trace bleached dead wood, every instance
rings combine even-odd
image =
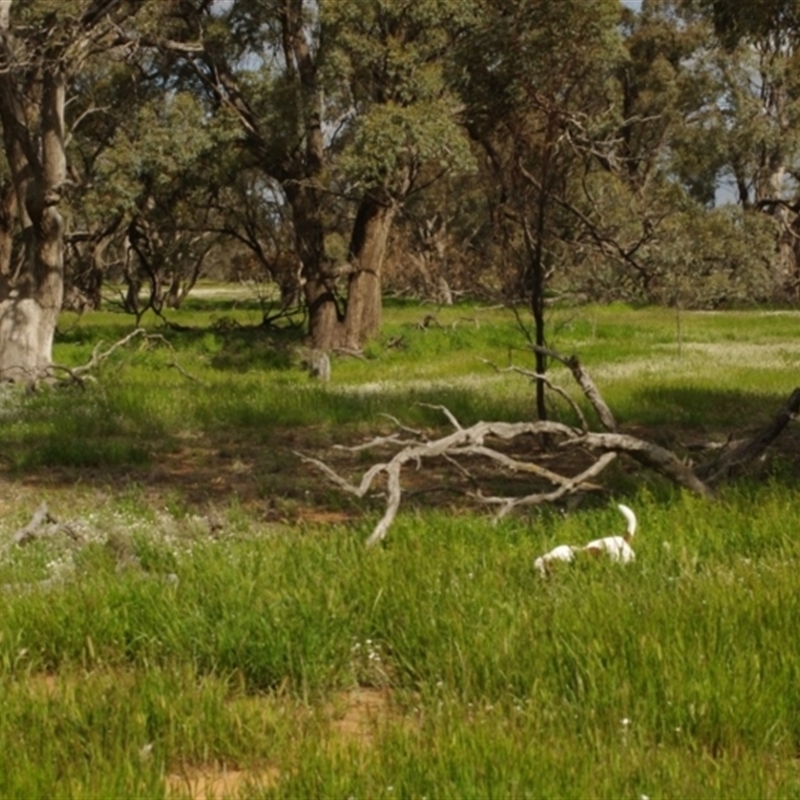
[[[400,505],[402,493],[401,480],[402,469],[410,462],[419,465],[425,459],[447,456],[452,457],[474,455],[485,456],[487,452],[484,442],[488,437],[507,441],[523,434],[546,434],[575,437],[576,430],[557,422],[545,421],[528,423],[480,422],[468,428],[464,428],[447,408],[439,407],[456,429],[452,433],[438,439],[407,444],[387,462],[373,465],[363,476],[358,486],[348,481],[320,460],[298,453],[302,460],[317,467],[333,482],[344,490],[358,497],[364,497],[372,487],[375,479],[384,474],[386,479],[387,501],[384,514],[367,540],[367,545],[375,544],[384,538],[395,517]],[[389,436],[373,441],[371,445],[389,443]],[[568,478],[557,476],[560,484],[567,482]],[[547,472],[543,470],[537,473],[544,477]],[[357,446],[360,451],[364,446]]]
[[[697,476],[693,470],[673,453],[665,448],[631,435],[618,433],[587,433],[578,439],[577,443],[584,444],[593,450],[610,451],[626,453],[640,463],[664,475],[677,484],[684,487],[701,496],[710,497],[712,493],[708,485]]]
[[[76,525],[69,522],[60,522],[52,515],[46,502],[42,502],[34,511],[29,522],[15,532],[11,541],[18,546],[24,546],[41,539],[64,535],[70,539],[69,546],[74,553],[86,544],[86,538],[77,532]],[[112,533],[107,536],[104,546],[116,562],[117,572],[133,569],[140,573],[143,578],[158,580],[173,586],[178,585],[179,579],[176,573],[151,573],[144,569],[131,542],[124,536]],[[74,566],[66,573],[61,573],[42,580],[0,584],[0,593],[22,594],[53,589],[63,584],[69,575],[74,575]]]
[[[341,449],[356,452],[378,447],[398,447],[398,451],[386,461],[375,464],[366,471],[356,486],[321,460],[297,453],[303,461],[316,467],[343,490],[361,498],[374,489],[378,480],[385,480],[385,512],[367,539],[367,545],[373,545],[383,540],[396,516],[402,499],[402,471],[410,463],[419,469],[425,461],[439,458],[456,467],[475,485],[478,481],[463,465],[464,460],[477,458],[491,461],[510,473],[528,475],[539,483],[537,490],[523,496],[483,496],[479,487],[469,494],[479,503],[497,506],[496,520],[521,507],[553,502],[571,494],[601,489],[594,481],[621,453],[664,476],[676,484],[706,498],[713,497],[712,485],[761,455],[800,411],[800,388],[796,389],[770,425],[745,442],[723,450],[713,462],[695,469],[670,450],[631,434],[618,432],[617,423],[595,384],[574,356],[568,358],[548,349],[545,353],[567,365],[606,429],[601,432],[588,431],[584,415],[577,413],[582,425],[580,429],[555,421],[517,422],[480,422],[465,428],[450,410],[443,406],[427,406],[441,412],[453,427],[453,432],[435,439],[428,439],[423,432],[404,427],[394,418],[389,417],[406,435],[393,434],[374,438],[367,443]],[[562,474],[533,460],[503,451],[495,443],[511,441],[522,436],[546,436],[553,451],[571,449],[595,460],[574,474]],[[510,369],[530,377],[539,376],[516,368]],[[570,400],[574,411],[578,407]]]
[[[567,357],[553,350],[535,345],[531,345],[533,350],[562,363],[568,367],[587,398],[597,413],[603,427],[608,431],[617,431],[617,423],[613,414],[603,398],[595,383],[583,367],[576,355]]]
[[[13,537],[14,544],[23,545],[37,539],[57,535],[63,533],[76,542],[79,538],[73,529],[67,523],[60,523],[51,515],[47,504],[43,502],[35,511],[30,521],[16,532]]]
[[[565,496],[580,490],[584,491],[588,488],[600,488],[589,483],[590,480],[598,476],[618,455],[614,452],[609,452],[604,454],[588,468],[573,478],[565,480],[553,491],[536,493],[522,497],[491,497],[477,496],[481,502],[501,505],[495,519],[499,520],[515,509],[522,506],[539,505],[556,501]]]
[[[104,343],[100,342],[96,345],[88,362],[75,368],[57,364],[51,364],[49,368],[50,377],[54,377],[57,372],[65,373],[70,381],[82,386],[90,373],[120,348],[128,344],[136,338],[140,338],[147,343],[157,342],[167,347],[174,353],[174,349],[169,341],[163,336],[159,334],[148,334],[144,328],[136,328],[128,334],[108,347],[106,350],[102,350]],[[177,361],[173,360],[167,365],[177,370],[184,377],[196,383],[203,383],[199,379],[187,372]]]
[[[511,372],[536,380],[544,382],[548,389],[554,392],[564,399],[568,404],[580,421],[582,429],[588,430],[588,423],[580,407],[573,399],[566,390],[551,381],[549,377],[541,373],[519,367],[514,365],[503,368],[498,367],[494,364],[482,358],[481,361],[494,369],[499,373]]]
[[[362,499],[371,489],[379,477],[385,476],[387,501],[384,513],[367,540],[367,545],[374,545],[384,538],[396,516],[402,497],[402,469],[410,463],[419,467],[424,460],[442,457],[459,462],[465,458],[478,457],[491,460],[513,473],[526,473],[545,481],[554,488],[519,497],[484,497],[478,492],[473,495],[479,502],[501,506],[495,518],[501,518],[518,507],[553,502],[567,495],[580,491],[597,491],[600,487],[591,482],[614,460],[618,453],[625,453],[699,494],[710,496],[710,490],[675,456],[665,449],[629,435],[585,432],[555,421],[522,422],[480,422],[465,429],[447,408],[439,406],[454,428],[453,432],[438,439],[413,442],[403,441],[401,449],[387,461],[373,465],[364,474],[358,485],[348,481],[321,460],[297,453],[304,462],[314,465],[341,489]],[[602,452],[592,464],[575,475],[562,475],[533,461],[513,457],[487,444],[489,440],[510,441],[522,435],[548,435],[562,447],[574,447]],[[376,446],[395,445],[400,441],[390,435],[348,449],[359,452]]]
[[[52,364],[50,368],[51,372],[64,372],[75,382],[82,384],[85,375],[93,370],[101,363],[107,359],[118,349],[138,337],[147,337],[145,329],[137,328],[113,344],[105,351],[101,349],[104,343],[100,341],[94,348],[90,360],[84,364],[76,367],[68,367],[56,364]]]

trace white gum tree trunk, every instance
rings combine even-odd
[[[13,0],[0,0],[0,53],[5,64],[0,73],[0,118],[3,130],[3,143],[12,181],[24,249],[20,262],[12,272],[10,265],[1,265],[7,271],[0,282],[0,380],[36,380],[46,373],[52,363],[52,345],[63,296],[63,220],[58,208],[66,173],[64,115],[66,76],[58,60],[42,64],[37,76],[40,92],[24,94],[21,87],[23,71],[31,68],[15,63],[16,53],[10,27],[10,13]]]

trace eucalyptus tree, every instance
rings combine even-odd
[[[571,207],[579,223],[571,237],[562,276],[569,285],[598,300],[624,298],[681,306],[708,307],[730,302],[757,301],[768,298],[769,272],[776,272],[775,246],[768,245],[770,229],[775,237],[775,218],[758,212],[753,220],[754,203],[745,199],[743,212],[733,208],[715,208],[721,175],[730,170],[732,147],[744,127],[752,124],[752,113],[742,114],[742,102],[733,102],[726,76],[731,74],[731,54],[722,48],[708,17],[683,0],[645,0],[639,12],[624,11],[622,30],[626,56],[617,69],[618,119],[614,138],[592,142],[594,165],[582,178],[583,190]],[[753,142],[741,151],[753,165],[766,151]],[[747,178],[745,196],[753,191],[754,184]],[[768,115],[758,113],[761,126]]]
[[[545,299],[548,282],[557,264],[559,243],[576,222],[570,210],[585,167],[595,156],[585,145],[613,133],[615,118],[615,73],[623,57],[620,32],[620,6],[616,0],[601,0],[588,4],[580,0],[534,0],[522,4],[511,0],[488,0],[481,5],[479,19],[460,52],[462,66],[466,124],[474,140],[482,146],[496,180],[495,213],[507,242],[519,255],[521,289],[525,292],[534,318],[537,373],[545,373]],[[537,411],[541,419],[546,416],[543,380],[537,381]]]
[[[800,2],[791,0],[685,0],[684,8],[705,18],[716,35],[716,66],[719,83],[719,122],[715,133],[721,143],[721,175],[730,179],[738,203],[743,209],[767,213],[777,226],[778,267],[774,280],[779,291],[800,295],[800,73],[797,68],[800,57]]]
[[[278,319],[294,318],[302,305],[302,266],[295,254],[289,209],[278,186],[258,165],[252,163],[252,156],[227,149],[228,162],[225,169],[227,179],[221,180],[211,203],[217,232],[235,243],[240,249],[240,254],[229,273],[237,275],[237,279],[265,286],[261,296],[264,307],[264,323],[270,325]],[[279,288],[279,296],[275,298],[274,285]]]
[[[69,182],[67,173],[65,109],[70,84],[92,59],[118,46],[124,25],[142,4],[141,0],[0,0],[0,121],[13,198],[7,207],[14,217],[14,226],[0,226],[0,235],[7,237],[1,250],[9,250],[7,239],[14,228],[18,229],[22,245],[17,263],[0,262],[0,377],[7,379],[37,378],[51,366],[53,339],[63,294],[63,245],[64,221],[61,209]]]
[[[128,51],[122,57],[98,58],[87,64],[71,82],[71,98],[66,110],[68,172],[70,177],[69,193],[66,199],[68,224],[65,233],[65,307],[80,309],[100,307],[104,281],[109,270],[109,258],[118,265],[122,263],[120,243],[124,220],[110,194],[111,187],[97,180],[99,165],[112,143],[123,120],[135,115],[143,100],[141,96],[142,82],[138,78],[136,64],[131,59]]]
[[[623,8],[621,29],[624,56],[617,62],[613,80],[609,82],[611,103],[601,123],[571,138],[587,156],[580,188],[566,204],[577,222],[569,237],[562,280],[593,299],[606,300],[615,298],[661,300],[667,296],[664,286],[673,286],[673,249],[676,226],[673,218],[683,214],[704,215],[704,206],[713,202],[718,164],[714,157],[719,138],[709,133],[708,119],[716,112],[716,86],[702,55],[708,38],[708,27],[700,21],[679,18],[674,0],[647,0],[637,13]]]
[[[115,131],[95,159],[90,189],[83,196],[83,209],[87,216],[103,216],[119,221],[123,250],[123,277],[128,290],[124,298],[125,309],[139,317],[149,308],[160,314],[165,305],[176,308],[196,282],[206,258],[219,239],[213,199],[226,175],[221,169],[229,136],[222,119],[208,117],[207,111],[192,94],[167,90],[159,85],[117,121]],[[144,286],[147,290],[143,297],[140,291]]]
[[[472,4],[466,0],[425,0],[401,4],[389,0],[233,0],[226,4],[174,0],[173,28],[153,37],[165,53],[179,57],[212,101],[235,115],[241,132],[240,145],[252,153],[252,160],[279,188],[291,211],[296,254],[302,266],[302,279],[314,346],[323,349],[338,347],[359,348],[380,329],[382,271],[389,230],[407,195],[449,168],[465,166],[470,149],[456,121],[457,106],[446,84],[444,66],[453,43],[467,22]],[[326,226],[334,203],[352,206],[346,262],[336,264],[326,251]]]

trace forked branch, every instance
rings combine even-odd
[[[502,462],[504,466],[514,471],[528,471],[562,487],[571,483],[570,478],[556,474],[533,463],[515,460],[485,445],[487,439],[511,440],[519,436],[547,434],[563,437],[576,437],[579,433],[572,428],[557,422],[543,421],[528,423],[480,422],[468,428],[464,428],[447,408],[439,407],[456,429],[448,435],[435,440],[407,443],[388,462],[375,464],[365,473],[357,486],[344,478],[320,460],[297,453],[302,460],[317,467],[333,482],[345,491],[363,498],[372,487],[375,480],[382,475],[386,476],[387,502],[384,514],[367,541],[368,546],[375,544],[384,538],[399,509],[402,495],[401,474],[403,467],[409,463],[420,464],[425,460],[440,457],[452,459],[467,456],[478,456],[489,457]],[[383,444],[393,444],[397,441],[392,437],[380,437],[365,445],[355,446],[354,451]]]
[[[75,367],[68,367],[63,365],[51,364],[49,370],[52,376],[59,371],[67,374],[69,380],[78,384],[83,387],[84,382],[91,372],[108,359],[120,348],[128,344],[136,338],[141,338],[145,343],[156,342],[164,345],[174,352],[172,345],[166,338],[159,334],[148,334],[144,328],[136,328],[128,334],[103,350],[104,342],[99,342],[93,350],[91,358],[85,364]],[[174,360],[168,364],[177,370],[181,375],[189,380],[200,383],[201,381],[187,372],[178,362]]]
[[[606,433],[587,433],[555,421],[519,422],[480,422],[464,428],[447,408],[440,408],[456,429],[439,439],[414,441],[402,440],[389,436],[376,438],[365,444],[346,449],[361,451],[377,446],[398,445],[402,448],[388,460],[371,466],[357,485],[347,480],[321,460],[297,453],[304,462],[312,464],[343,490],[360,498],[366,496],[380,477],[385,476],[387,499],[384,513],[367,540],[367,545],[374,545],[385,537],[399,509],[402,497],[402,470],[409,463],[419,465],[428,460],[441,457],[458,464],[464,459],[477,457],[495,462],[510,473],[528,475],[549,487],[523,496],[487,497],[478,492],[473,495],[480,503],[500,506],[495,519],[500,519],[518,507],[554,502],[565,496],[579,492],[598,491],[601,487],[592,482],[620,453],[625,453],[697,493],[708,497],[711,491],[675,456],[665,449],[632,436]],[[513,456],[490,445],[491,441],[511,441],[522,436],[538,436],[546,434],[561,447],[572,447],[582,450],[600,451],[600,455],[587,467],[573,475],[562,474],[533,461]]]
[[[576,355],[567,357],[551,349],[531,344],[532,350],[555,360],[559,361],[568,367],[587,398],[597,413],[601,423],[606,430],[612,432],[617,430],[617,423],[611,411],[593,380],[583,367]]]
[[[698,469],[698,473],[709,483],[714,484],[735,476],[747,466],[763,456],[768,448],[780,435],[791,421],[795,419],[800,412],[800,387],[794,390],[784,405],[778,412],[771,422],[748,439],[737,442],[733,447],[727,447],[712,461]]]

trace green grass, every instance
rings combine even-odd
[[[725,487],[713,503],[681,493],[648,474],[619,468],[607,495],[564,515],[547,507],[493,524],[482,511],[420,503],[400,514],[382,548],[363,548],[378,511],[369,503],[357,504],[303,469],[290,453],[355,442],[392,429],[383,412],[412,425],[444,430],[442,416],[418,403],[445,403],[464,421],[530,418],[530,385],[520,376],[492,371],[481,360],[532,367],[514,319],[493,308],[442,309],[439,327],[416,328],[426,309],[389,304],[385,334],[366,361],[336,358],[331,384],[317,385],[300,368],[296,333],[213,328],[212,317],[247,319],[257,311],[196,302],[179,319],[193,330],[159,330],[172,344],[133,345],[114,354],[86,387],[3,394],[0,440],[6,495],[0,520],[0,692],[0,797],[180,796],[190,794],[192,775],[229,772],[244,778],[231,793],[247,797],[658,798],[800,797],[800,514],[796,501],[797,460],[782,460],[762,476]],[[616,306],[552,311],[553,346],[580,356],[621,418],[654,434],[710,436],[766,422],[795,386],[795,314],[683,314],[679,353],[674,312]],[[624,499],[641,518],[634,565],[582,562],[544,582],[533,571],[533,558],[560,542],[580,543],[622,528],[614,503]],[[58,343],[57,360],[74,366],[87,360],[98,338],[111,342],[130,330],[129,321],[105,311],[82,319]],[[19,548],[11,538],[42,498],[76,535],[46,537]],[[213,493],[213,475],[255,471],[256,499]],[[350,522],[290,520],[289,503],[347,509]],[[211,500],[223,523],[212,537],[204,516]],[[359,692],[374,705],[358,711]],[[553,374],[572,391],[564,369]],[[386,344],[402,335],[401,350]]]
[[[551,542],[595,535],[618,522],[612,508],[491,528],[483,520],[439,514],[401,517],[386,550],[365,551],[360,530],[288,532],[209,543],[184,530],[165,544],[155,533],[134,542],[143,568],[118,571],[102,552],[87,553],[59,589],[9,597],[0,627],[0,659],[9,689],[0,729],[6,731],[5,763],[23,757],[12,731],[33,723],[42,742],[35,750],[24,740],[33,787],[70,787],[86,796],[102,787],[122,786],[141,747],[153,741],[158,762],[137,777],[140,792],[153,792],[159,775],[182,763],[270,763],[284,776],[271,790],[278,796],[338,795],[342,788],[370,797],[377,794],[471,796],[784,796],[795,791],[800,701],[798,557],[791,488],[774,485],[730,491],[719,502],[719,516],[693,498],[675,496],[668,505],[641,495],[635,502],[643,523],[636,563],[627,569],[588,563],[544,583],[532,574],[531,559]],[[286,732],[243,728],[230,718],[237,697],[290,693],[277,716],[356,684],[392,687],[397,705],[378,732],[376,741],[356,758],[353,742],[329,740],[323,724],[298,743]],[[37,700],[35,675],[57,674],[64,694]],[[0,766],[0,792],[13,793],[12,775]],[[179,575],[177,586],[162,579],[167,569]]]

